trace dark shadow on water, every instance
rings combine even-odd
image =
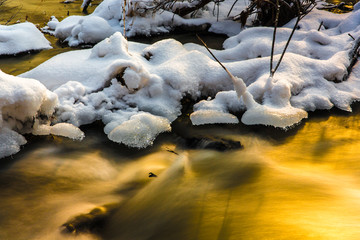
[[[27,155],[40,148],[46,148],[55,147],[56,151],[50,154],[56,154],[57,157],[65,156],[79,157],[90,152],[99,150],[100,155],[115,162],[143,156],[156,151],[161,143],[161,140],[157,140],[152,147],[144,148],[146,149],[130,148],[122,144],[116,143],[108,139],[106,134],[103,131],[104,125],[99,121],[92,124],[82,126],[81,130],[85,133],[85,137],[82,141],[78,141],[63,137],[54,136],[50,135],[46,136],[35,136],[31,134],[24,135],[28,143],[21,147],[21,151],[14,155],[1,159],[0,164],[0,171],[6,169],[19,160],[26,158]]]
[[[197,38],[196,35],[197,34],[206,42],[209,47],[209,48],[216,49],[223,49],[222,43],[228,38],[228,36],[220,34],[210,33],[206,31],[197,32],[195,31],[175,31],[175,32],[168,34],[164,34],[156,35],[149,37],[134,37],[127,39],[130,41],[134,41],[147,44],[152,44],[158,41],[166,39],[172,38],[182,43],[183,44],[190,43],[201,44]]]
[[[298,124],[297,125],[285,130],[280,128],[276,128],[271,126],[255,125],[246,125],[240,122],[237,124],[213,124],[193,126],[191,122],[189,116],[186,114],[173,122],[172,127],[174,133],[179,135],[188,137],[194,135],[210,135],[214,132],[223,132],[224,134],[249,135],[255,135],[261,138],[271,142],[275,144],[280,144],[289,138],[295,135],[298,131],[304,127],[305,121],[303,121]],[[241,120],[241,115],[237,115],[238,119]]]
[[[119,144],[109,140],[103,131],[104,127],[103,123],[99,121],[91,124],[80,127],[85,134],[85,138],[81,142],[62,137],[52,136],[36,136],[29,134],[24,136],[29,142],[21,147],[21,151],[14,155],[1,159],[0,164],[0,170],[5,170],[18,160],[22,159],[35,150],[40,148],[55,147],[57,156],[66,156],[70,154],[80,156],[89,152],[98,150],[101,155],[106,158],[116,162],[126,159],[141,157],[159,150],[160,146],[164,143],[171,143],[177,145],[181,144],[184,138],[195,136],[213,136],[219,134],[230,135],[228,134],[243,135],[254,135],[271,142],[276,145],[282,144],[286,141],[293,137],[305,126],[306,122],[323,122],[328,120],[332,116],[346,117],[360,114],[360,102],[352,104],[352,112],[348,112],[335,108],[328,110],[320,110],[313,112],[309,112],[309,117],[297,125],[287,130],[266,126],[259,125],[249,126],[241,123],[237,124],[217,124],[193,126],[189,117],[192,107],[188,107],[186,111],[177,119],[172,124],[172,132],[160,134],[155,140],[153,145],[144,149],[132,148],[128,147],[123,144]],[[241,115],[236,116],[241,120]],[[346,122],[344,126],[346,128]]]
[[[188,115],[192,114],[194,101],[190,100],[185,103],[185,107],[183,103],[183,111],[182,116],[175,120],[172,124],[173,133],[180,136],[185,136],[200,135],[207,132],[210,135],[215,132],[221,132],[242,135],[254,135],[271,142],[276,145],[282,144],[286,141],[293,137],[301,130],[302,130],[307,122],[323,122],[328,120],[330,116],[341,117],[355,116],[360,114],[360,102],[356,102],[351,105],[352,109],[352,112],[348,112],[334,107],[329,110],[318,110],[314,112],[308,112],[308,118],[303,120],[299,123],[287,129],[277,128],[271,126],[257,125],[246,125],[241,122],[242,113],[236,115],[240,122],[239,124],[213,124],[193,126]]]

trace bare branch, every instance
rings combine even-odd
[[[298,24],[301,19],[300,5],[299,1],[301,0],[296,0],[297,5],[298,9],[298,15],[297,20],[288,39],[286,44],[284,48],[280,58],[274,70],[274,74],[275,73],[279,66],[283,58],[289,44],[294,33],[297,28]]]
[[[275,45],[276,37],[276,33],[278,22],[280,9],[279,0],[276,0],[276,15],[275,19],[273,35],[271,51],[270,62],[270,76],[272,77],[274,75],[275,71],[273,68],[273,58]]]

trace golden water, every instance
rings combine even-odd
[[[293,133],[278,138],[271,132],[258,134],[256,129],[224,126],[197,128],[193,132],[225,136],[243,142],[244,149],[225,153],[203,150],[182,150],[178,148],[172,134],[162,135],[152,148],[142,151],[131,151],[122,146],[109,142],[102,133],[99,125],[86,130],[87,138],[80,143],[60,138],[33,139],[19,155],[3,160],[0,177],[0,239],[71,239],[75,236],[61,234],[59,226],[73,216],[90,211],[94,207],[109,203],[120,203],[117,211],[108,221],[101,235],[102,239],[202,239],[206,240],[251,239],[360,239],[360,207],[359,114],[344,116],[336,115],[334,117],[314,116]],[[79,235],[76,239],[98,239],[91,235]],[[158,178],[148,178],[149,171],[157,174]],[[177,155],[168,150],[176,151]]]
[[[97,124],[84,128],[87,137],[81,142],[55,137],[28,137],[29,143],[18,155],[0,160],[0,240],[100,239],[141,240],[149,239],[216,240],[320,239],[329,240],[360,240],[360,107],[356,105],[352,114],[338,111],[316,113],[294,129],[287,132],[260,127],[224,126],[190,127],[183,123],[175,126],[177,132],[189,131],[193,134],[215,135],[242,141],[245,149],[223,153],[206,150],[184,150],[179,148],[178,141],[173,133],[161,135],[152,148],[144,150],[131,150],[107,140],[102,131],[102,126]],[[75,215],[88,212],[93,208],[108,203],[119,203],[116,213],[109,218],[99,236],[89,234],[65,235],[60,232],[60,225]],[[46,60],[49,56],[46,51],[19,58],[4,58],[0,60],[0,68],[16,73],[26,70],[26,60],[32,64]],[[43,5],[32,10],[44,9],[51,14],[65,7],[57,1],[27,1],[27,3],[52,2],[52,7]],[[157,174],[158,178],[148,178],[149,171]],[[38,5],[28,5],[21,1],[25,7],[33,7]],[[55,50],[62,53],[61,46]]]

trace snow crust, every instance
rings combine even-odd
[[[34,24],[27,22],[17,24],[8,26],[4,25],[0,25],[0,55],[11,55],[29,51],[41,50],[48,49],[52,48],[50,43],[36,27]]]

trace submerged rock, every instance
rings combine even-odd
[[[117,206],[117,204],[108,204],[103,206],[95,208],[88,213],[82,214],[74,217],[69,220],[61,226],[62,228],[62,233],[67,234],[74,234],[90,232],[95,232],[102,227],[105,221]]]
[[[157,175],[151,172],[149,172],[149,176],[150,178],[153,177],[157,177]]]
[[[243,146],[240,141],[237,141],[229,139],[214,137],[190,137],[185,139],[185,146],[186,148],[195,149],[207,149],[219,151],[223,151],[234,150],[243,148]]]

